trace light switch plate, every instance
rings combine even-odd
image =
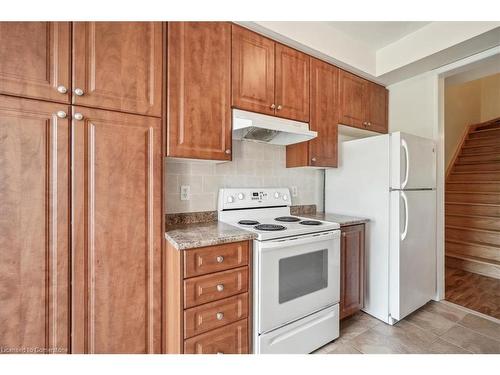
[[[292,186],[291,189],[291,194],[294,198],[295,197],[298,195],[298,190],[296,186]]]
[[[183,201],[188,201],[190,198],[190,186],[188,185],[182,185],[180,191],[180,199]]]

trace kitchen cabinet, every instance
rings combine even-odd
[[[343,319],[354,314],[364,306],[364,272],[365,244],[364,236],[365,232],[365,224],[347,226],[341,228],[341,252],[340,256],[341,268],[340,293],[340,319]]]
[[[231,159],[232,124],[231,109],[231,24],[224,22],[169,22],[168,27],[167,128],[168,137],[167,156],[174,157],[227,161]]]
[[[319,167],[337,167],[337,157],[338,139],[337,135],[338,101],[338,75],[339,69],[334,66],[317,59],[311,57],[311,62],[310,75],[311,79],[310,100],[311,107],[310,114],[310,130],[318,132],[318,137],[310,141],[287,146],[286,151],[286,167],[294,167],[312,166]]]
[[[387,115],[388,101],[387,89],[382,86],[376,84],[354,75],[345,71],[341,70],[339,74],[339,123],[341,124],[383,133],[387,133],[388,129],[388,119]]]
[[[251,323],[251,258],[251,244],[247,241],[237,242],[184,250],[180,250],[167,242],[164,262],[165,278],[164,312],[164,330],[165,348],[168,353],[205,354],[225,353],[230,354],[244,354],[250,352]]]
[[[13,353],[67,353],[69,349],[69,249],[70,227],[70,144],[69,109],[68,105],[4,96],[0,95],[0,302],[0,346],[4,353],[9,350]]]
[[[72,202],[73,218],[72,255],[72,352],[77,353],[161,353],[161,256],[162,226],[161,181],[163,162],[161,147],[161,119],[74,106],[73,111],[72,138],[73,145],[72,176]]]
[[[232,25],[232,106],[241,109],[305,122],[309,122],[309,73],[310,57],[303,53],[268,39],[241,27]]]
[[[72,103],[78,105],[161,117],[162,97],[162,60],[163,56],[162,29],[162,22],[73,22],[73,90]]]
[[[10,95],[65,103],[69,103],[71,90],[70,73],[70,22],[0,22],[0,93]]]

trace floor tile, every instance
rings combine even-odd
[[[340,335],[339,340],[344,342],[353,338],[373,327],[381,323],[381,322],[365,313],[359,313],[349,318],[345,319],[340,322]]]
[[[405,320],[412,323],[421,328],[429,331],[437,335],[441,335],[447,331],[455,324],[455,320],[451,320],[446,317],[446,314],[437,314],[424,309],[421,309],[408,316]]]
[[[427,311],[437,315],[439,315],[453,322],[457,322],[467,315],[467,312],[458,308],[439,302],[431,301],[421,308],[421,310]]]
[[[471,352],[459,347],[440,338],[437,339],[439,340],[437,340],[428,347],[427,353],[430,354],[471,354]]]
[[[329,351],[327,351],[323,354],[361,354],[361,353],[348,343],[340,343],[340,344],[334,347]]]
[[[500,341],[500,324],[473,314],[467,314],[463,319],[458,322],[460,325],[475,331],[498,341]]]
[[[459,325],[455,325],[440,338],[459,346],[474,353],[495,353],[500,354],[500,342],[478,333],[472,330]]]
[[[393,337],[380,334],[373,329],[370,329],[349,342],[355,349],[365,354],[407,354],[411,352],[397,339]]]

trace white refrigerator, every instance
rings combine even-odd
[[[436,156],[434,141],[405,133],[396,132],[388,134],[343,142],[339,148],[340,168],[327,170],[325,174],[325,211],[335,213],[365,217],[369,219],[366,232],[365,287],[365,302],[363,311],[389,324],[394,324],[435,297],[436,291]]]

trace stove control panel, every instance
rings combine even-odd
[[[291,206],[290,193],[288,188],[225,188],[219,190],[218,205],[218,210],[241,209],[263,207],[270,207]]]

